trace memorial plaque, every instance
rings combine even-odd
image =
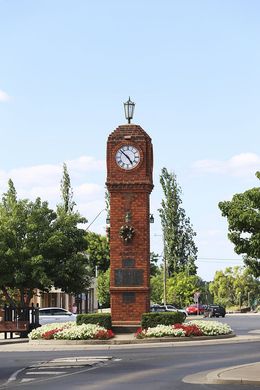
[[[123,259],[122,262],[122,267],[131,268],[135,267],[135,261],[134,259],[126,258],[128,259]]]
[[[144,271],[140,269],[115,269],[115,286],[119,287],[138,286],[142,286],[143,284],[143,275]]]
[[[135,303],[136,294],[133,292],[126,292],[122,294],[123,296],[123,303],[129,304],[131,303]]]

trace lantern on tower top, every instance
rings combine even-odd
[[[128,101],[124,103],[125,117],[130,125],[131,121],[131,119],[133,119],[134,110],[135,106],[135,103],[131,101],[130,96],[128,100]]]

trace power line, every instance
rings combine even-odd
[[[201,262],[205,261],[206,262],[207,260],[220,261],[243,261],[243,259],[238,259],[240,258],[235,259],[225,258],[220,258],[204,257],[199,257],[194,261],[203,261]],[[156,258],[158,258],[163,257],[162,253],[161,255],[156,256]]]
[[[214,260],[229,261],[241,261],[244,259],[238,259],[240,258],[235,259],[225,258],[220,258],[204,257],[199,257],[196,259],[201,260]]]
[[[220,261],[216,260],[211,261],[209,260],[210,261],[202,260],[195,260],[195,262],[205,263],[209,264],[213,264],[214,262],[214,264],[218,263],[220,264],[224,264],[223,260],[218,260]],[[241,264],[242,260],[236,260],[238,261],[231,260],[233,261],[229,260],[225,260],[226,263],[230,263],[230,262],[234,264]]]

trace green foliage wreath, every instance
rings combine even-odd
[[[128,242],[133,238],[135,231],[133,227],[128,225],[122,225],[120,229],[119,234],[122,240],[125,240],[123,241]]]

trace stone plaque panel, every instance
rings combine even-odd
[[[131,303],[135,303],[136,299],[136,294],[133,292],[126,292],[122,294],[123,298],[123,303],[129,304]]]
[[[140,269],[115,269],[115,286],[118,287],[138,286],[142,286],[143,284],[143,275],[144,271]]]
[[[129,268],[134,268],[135,266],[135,261],[134,259],[126,258],[128,259],[123,259],[122,262],[122,267]]]

